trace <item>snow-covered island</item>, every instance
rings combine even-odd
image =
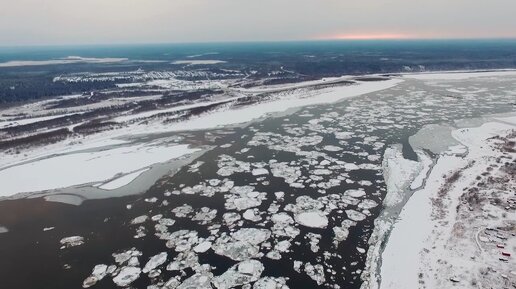
[[[401,212],[389,236],[381,257],[379,287],[391,289],[430,288],[508,288],[515,285],[516,277],[516,262],[514,256],[516,246],[516,116],[487,118],[481,126],[457,129],[452,131],[452,137],[461,144],[451,146],[439,154],[421,189],[416,190]],[[369,288],[377,288],[379,283],[371,283]]]

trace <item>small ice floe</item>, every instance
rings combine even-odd
[[[61,248],[61,249],[73,247],[83,245],[84,243],[84,238],[81,236],[70,236],[72,237],[67,237],[60,240]]]
[[[54,227],[47,227],[43,228],[43,230],[44,232],[53,230],[54,229],[56,228]],[[1,226],[0,228],[0,234],[1,232]]]
[[[193,211],[193,210],[192,206],[185,204],[184,205],[177,207],[172,210],[172,213],[174,213],[176,217],[180,218],[184,218],[191,214]]]
[[[104,264],[100,264],[95,266],[90,276],[85,279],[82,286],[84,288],[88,288],[94,285],[99,281],[103,279],[107,274],[107,272],[108,266]]]
[[[372,182],[370,181],[364,180],[362,180],[358,182],[359,185],[364,186],[371,186],[372,184]]]
[[[256,192],[253,186],[235,186],[230,190],[230,194],[227,194],[226,197],[225,208],[229,210],[235,210],[241,211],[260,206],[262,201],[266,199],[267,195],[266,193]]]
[[[315,175],[331,175],[332,173],[332,171],[327,169],[316,169],[311,172]]]
[[[319,242],[322,236],[319,234],[309,233],[304,237],[309,240],[310,246],[311,251],[315,253],[319,251]]]
[[[343,140],[351,138],[353,135],[353,133],[349,132],[334,132],[335,138],[340,139],[338,140]]]
[[[182,282],[179,286],[175,287],[176,286],[162,287],[165,288],[188,289],[212,289],[211,283],[213,276],[213,274],[208,272],[204,272],[200,273],[197,273],[193,275],[187,279]]]
[[[113,278],[113,282],[117,285],[121,287],[126,287],[130,285],[133,282],[138,279],[141,273],[141,269],[139,267],[127,266],[126,267],[122,267],[119,273]]]
[[[193,172],[198,172],[200,167],[205,163],[202,161],[197,161],[197,162],[189,166],[188,172],[195,173]]]
[[[166,268],[167,271],[181,271],[190,268],[195,268],[196,272],[202,269],[200,264],[199,263],[198,255],[195,253],[191,251],[186,251],[184,252],[180,252],[176,257],[175,256],[173,261],[168,264]]]
[[[286,278],[280,277],[279,278],[273,277],[263,277],[261,278],[255,282],[252,288],[255,289],[289,289],[289,288],[286,284]]]
[[[304,226],[312,228],[326,228],[328,224],[328,219],[324,214],[323,212],[319,211],[305,211],[307,212],[302,212],[295,215],[295,218],[296,222]]]
[[[376,201],[368,199],[364,199],[366,200],[362,200],[358,206],[361,209],[366,209],[368,210],[374,208],[378,206],[378,203]]]
[[[199,212],[195,213],[197,214],[193,216],[192,220],[195,221],[196,221],[202,224],[207,224],[213,220],[216,216],[217,214],[217,210],[215,209],[211,209],[207,207],[202,207]]]
[[[166,262],[168,256],[167,252],[162,252],[150,258],[148,262],[147,262],[142,271],[144,273],[148,273],[156,268]]]
[[[299,235],[300,231],[299,229],[293,226],[294,222],[293,218],[288,214],[284,212],[281,212],[276,214],[272,215],[271,220],[274,224],[272,228],[272,231],[275,236],[283,236],[287,237],[294,238],[298,235]]]
[[[216,240],[212,247],[216,254],[227,257],[233,260],[238,261],[247,260],[253,258],[259,258],[263,256],[258,245],[250,243],[246,241],[239,241],[232,238],[226,235],[223,235]]]
[[[198,236],[198,232],[194,231],[186,230],[180,230],[167,235],[166,238],[167,241],[166,246],[169,248],[174,248],[176,252],[183,252],[191,250],[194,245],[198,243],[199,239]]]
[[[348,217],[350,219],[357,222],[360,221],[362,221],[366,219],[366,215],[360,212],[350,209],[349,210],[345,210],[346,214]]]
[[[337,146],[329,145],[327,145],[323,147],[324,150],[332,152],[337,152],[342,150],[343,149]]]
[[[269,173],[269,171],[267,169],[263,168],[257,168],[252,170],[252,175],[255,176],[268,175]]]
[[[258,222],[262,220],[260,213],[258,209],[248,209],[242,215],[244,219],[254,222]]]
[[[225,177],[233,175],[234,173],[238,173],[249,172],[250,170],[250,165],[249,163],[236,160],[234,157],[227,155],[220,155],[218,161],[218,165],[219,169],[217,172],[218,175]]]
[[[240,241],[245,241],[250,243],[254,245],[257,245],[262,243],[269,239],[271,235],[270,231],[266,229],[248,228],[242,228],[231,235],[233,239]]]
[[[349,171],[358,170],[361,168],[355,164],[351,163],[346,163],[344,166],[345,170]]]
[[[204,241],[193,248],[193,251],[197,253],[203,253],[207,251],[211,248],[212,244],[212,242],[206,241]]]
[[[313,265],[310,263],[306,263],[304,269],[307,275],[319,285],[322,285],[326,281],[324,273],[324,268],[321,264]]]
[[[135,218],[130,222],[132,226],[133,225],[136,225],[141,224],[147,221],[150,218],[146,215],[141,215],[143,216],[139,216]]]
[[[225,224],[229,226],[233,225],[233,224],[241,219],[241,217],[238,213],[232,212],[227,212],[229,213],[224,213],[223,218]]]
[[[134,264],[139,264],[138,259],[138,257],[142,255],[142,253],[134,248],[133,248],[126,251],[119,253],[113,253],[112,255],[114,258],[116,263],[120,265],[123,265],[127,263],[131,263],[132,266],[139,266]]]
[[[293,268],[296,272],[301,273],[301,269],[303,262],[301,261],[294,260],[293,263]]]
[[[285,193],[281,191],[277,192],[274,193],[277,200],[283,200],[285,195]]]
[[[346,190],[344,194],[347,196],[353,197],[354,198],[358,198],[362,197],[366,195],[365,191],[362,189],[349,189],[351,190]]]
[[[212,282],[214,286],[218,289],[227,289],[251,283],[257,281],[260,277],[264,269],[263,265],[260,261],[254,260],[247,260],[239,263],[229,268],[226,272],[219,276],[213,278]]]
[[[349,229],[357,224],[356,222],[348,219],[342,221],[341,226],[337,227],[337,226],[333,228],[334,236],[334,242],[333,240],[334,245],[338,245],[341,242],[347,239],[349,234]]]
[[[6,227],[0,226],[0,234],[3,233],[7,233],[8,231],[8,229]]]
[[[148,203],[156,203],[158,199],[156,197],[152,197],[150,198],[145,198],[144,201]]]

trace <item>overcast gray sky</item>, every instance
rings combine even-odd
[[[0,45],[128,43],[191,42],[230,41],[292,40],[335,38],[461,38],[516,37],[516,0],[305,0],[0,0]]]

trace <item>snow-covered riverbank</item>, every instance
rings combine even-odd
[[[503,288],[516,281],[516,261],[507,255],[513,255],[516,248],[516,209],[514,192],[516,188],[515,169],[514,163],[516,159],[515,147],[516,133],[515,116],[502,119],[490,121],[476,128],[466,128],[453,131],[452,135],[461,145],[452,147],[440,154],[422,189],[415,192],[403,209],[391,233],[382,255],[381,266],[381,288],[411,289],[418,288]],[[369,288],[376,288],[378,284],[371,283]]]

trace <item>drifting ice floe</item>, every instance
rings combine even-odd
[[[141,273],[141,269],[137,267],[136,267],[129,266],[121,268],[121,269],[117,276],[113,278],[113,282],[117,285],[121,287],[126,287],[130,285],[133,282],[138,279]]]
[[[163,252],[159,254],[152,257],[151,257],[142,270],[143,273],[148,273],[152,270],[156,268],[166,262],[168,256],[167,252]]]
[[[82,245],[83,243],[84,245],[84,238],[81,236],[70,236],[72,237],[67,237],[60,240],[61,245],[62,245],[61,249],[73,247]]]
[[[214,286],[218,289],[227,289],[251,283],[259,279],[264,269],[264,267],[262,263],[256,260],[247,260],[239,263],[229,268],[226,272],[221,275],[214,278],[213,281]]]

